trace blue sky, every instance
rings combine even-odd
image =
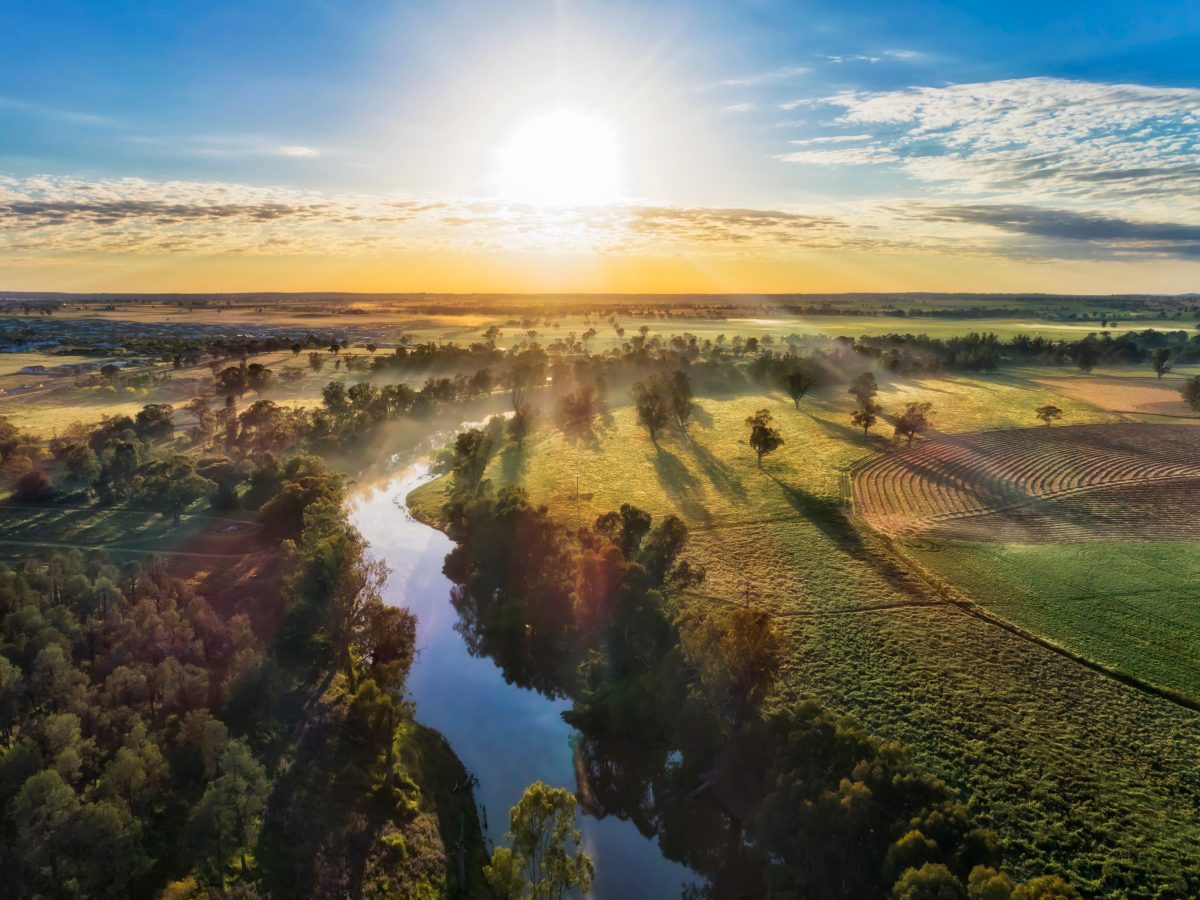
[[[170,286],[193,284],[199,258],[216,268],[204,288],[264,287],[286,258],[327,288],[339,272],[371,272],[354,286],[394,289],[636,289],[636,277],[682,289],[1051,289],[1192,290],[1200,267],[1200,165],[1200,3],[463,3],[308,2],[88,3],[9,1],[0,16],[0,286]],[[586,210],[547,209],[496,196],[498,151],[524,123],[555,107],[578,111],[610,126],[620,150],[621,195]],[[460,276],[462,260],[477,262],[478,284]]]

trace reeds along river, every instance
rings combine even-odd
[[[391,572],[384,594],[388,603],[407,606],[418,616],[418,655],[407,683],[418,721],[441,732],[479,783],[474,792],[490,847],[503,842],[510,810],[528,785],[538,780],[576,792],[576,748],[580,737],[560,716],[570,703],[509,683],[491,658],[472,656],[456,626],[459,618],[450,600],[451,584],[442,573],[443,560],[453,545],[446,536],[410,517],[405,502],[408,493],[429,477],[426,463],[414,463],[383,482],[355,494],[351,499],[350,518],[371,546],[372,553],[387,564]],[[632,822],[609,815],[601,819],[582,813],[583,847],[596,863],[596,874],[590,895],[603,900],[678,897],[683,887],[699,880],[689,868],[663,857],[656,839],[644,836]]]

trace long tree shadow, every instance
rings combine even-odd
[[[817,424],[830,435],[848,443],[859,444],[865,449],[883,449],[887,444],[887,439],[877,434],[865,438],[861,429],[824,419],[806,412],[810,419]]]
[[[695,404],[692,410],[691,419],[705,429],[712,429],[714,422],[713,418],[700,404]]]
[[[846,515],[836,499],[818,495],[799,487],[788,484],[772,473],[767,472],[768,476],[777,483],[789,504],[806,520],[810,522],[841,549],[854,559],[867,564],[886,580],[908,593],[924,593],[920,583],[916,581],[887,554],[882,549],[870,546],[864,538],[863,534]]]
[[[651,458],[660,483],[684,513],[690,518],[706,522],[710,517],[709,511],[693,497],[700,484],[678,457],[666,450],[660,445],[656,445],[655,451]]]
[[[516,484],[522,479],[528,467],[528,460],[525,448],[514,445],[508,445],[500,454],[501,474],[507,484]]]
[[[740,498],[746,497],[746,491],[741,481],[730,466],[714,456],[706,446],[685,435],[684,444],[704,475],[715,488],[724,494]]]

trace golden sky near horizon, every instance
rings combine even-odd
[[[570,0],[490,5],[458,0],[444,4],[303,4],[284,27],[270,11],[221,1],[184,15],[166,9],[156,18],[119,6],[81,10],[70,27],[33,4],[13,15],[24,41],[0,65],[0,290],[127,291],[735,292],[938,291],[1180,294],[1200,288],[1200,94],[1144,34],[1085,41],[1074,23],[1050,21],[1013,39],[1002,16],[945,34],[896,17],[850,15],[837,2],[806,7]]]

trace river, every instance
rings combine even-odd
[[[453,545],[446,536],[409,516],[406,495],[429,477],[427,464],[419,461],[382,483],[356,491],[350,501],[350,519],[369,543],[373,554],[387,564],[391,572],[383,594],[387,603],[409,607],[418,617],[418,654],[407,683],[420,723],[442,732],[469,771],[480,780],[474,795],[482,813],[486,813],[485,835],[490,847],[504,841],[509,810],[535,780],[576,792],[573,742],[577,733],[560,718],[569,701],[549,699],[535,691],[508,684],[492,659],[473,657],[454,626],[458,617],[450,601],[451,584],[442,573],[443,559]],[[610,816],[600,819],[584,814],[580,820],[584,848],[595,862],[596,874],[589,896],[602,900],[627,900],[638,897],[679,897],[683,886],[699,881],[691,870],[662,856],[656,839],[645,838],[631,822]]]

